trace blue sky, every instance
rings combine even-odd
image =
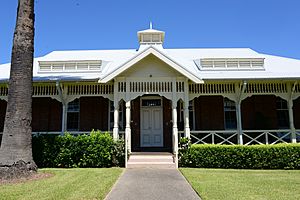
[[[36,0],[35,7],[36,20],[35,47],[35,57],[41,56],[55,50],[96,49],[134,49],[138,47],[136,32],[149,27],[149,21],[153,21],[153,28],[165,31],[166,35],[164,46],[165,48],[248,47],[263,53],[300,59],[300,0],[294,0],[175,0],[153,0],[149,1],[135,0],[61,0]],[[2,0],[0,4],[0,63],[10,62],[13,34],[15,23],[17,0]]]

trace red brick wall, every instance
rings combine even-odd
[[[107,131],[108,129],[108,118],[109,104],[109,100],[102,97],[81,97],[80,100],[80,123],[79,130],[82,131],[91,131],[92,129],[96,130]]]
[[[49,98],[33,98],[32,105],[32,131],[61,131],[62,106],[61,103],[56,100]]]
[[[221,96],[200,96],[202,97],[195,98],[194,101],[195,121],[195,126],[196,130],[223,130],[224,128],[224,114],[223,97]]]
[[[298,98],[295,100],[294,99],[293,106],[294,122],[294,124],[296,129],[300,129],[300,97]]]
[[[248,129],[252,130],[259,129],[277,129],[277,122],[276,101],[276,97],[272,95],[256,95],[243,100],[241,105],[242,119],[243,124],[242,125],[243,129]]]
[[[0,100],[0,132],[3,132],[5,118],[6,110],[7,102],[3,100]]]

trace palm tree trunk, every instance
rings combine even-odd
[[[31,126],[32,114],[32,83],[33,63],[34,41],[34,0],[19,0],[18,5],[16,25],[14,35],[12,52],[11,65],[9,84],[8,100],[2,142],[0,152],[0,166],[8,167],[15,166],[19,166],[21,161],[24,163],[27,169],[35,171],[36,167],[32,157],[32,130]]]

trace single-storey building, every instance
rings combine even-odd
[[[248,48],[205,48],[183,49],[167,49],[163,47],[165,36],[165,32],[150,28],[137,33],[139,44],[138,49],[112,50],[54,51],[44,56],[34,59],[33,85],[33,115],[32,128],[35,133],[46,134],[57,134],[66,132],[77,133],[87,132],[96,129],[103,131],[110,131],[115,139],[125,135],[128,151],[144,151],[148,150],[167,151],[177,153],[178,138],[183,136],[191,138],[193,143],[250,144],[271,144],[281,142],[299,142],[300,116],[300,60],[263,54]],[[0,69],[0,133],[3,129],[7,98],[10,64],[1,64]]]

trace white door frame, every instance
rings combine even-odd
[[[162,147],[164,146],[163,135],[163,100],[161,96],[146,96],[140,98],[140,146],[143,147]],[[151,110],[156,109],[160,109],[160,119],[161,119],[159,123],[160,123],[161,130],[160,131],[160,141],[161,141],[159,145],[153,143],[149,145],[144,145],[143,142],[143,115],[143,111],[147,109]],[[160,100],[161,102],[160,106],[146,106],[148,107],[142,106],[143,99],[144,100]],[[151,115],[151,123],[153,119],[153,118]],[[152,124],[150,128],[151,130],[149,131],[152,131]],[[152,113],[151,114],[152,116]]]

